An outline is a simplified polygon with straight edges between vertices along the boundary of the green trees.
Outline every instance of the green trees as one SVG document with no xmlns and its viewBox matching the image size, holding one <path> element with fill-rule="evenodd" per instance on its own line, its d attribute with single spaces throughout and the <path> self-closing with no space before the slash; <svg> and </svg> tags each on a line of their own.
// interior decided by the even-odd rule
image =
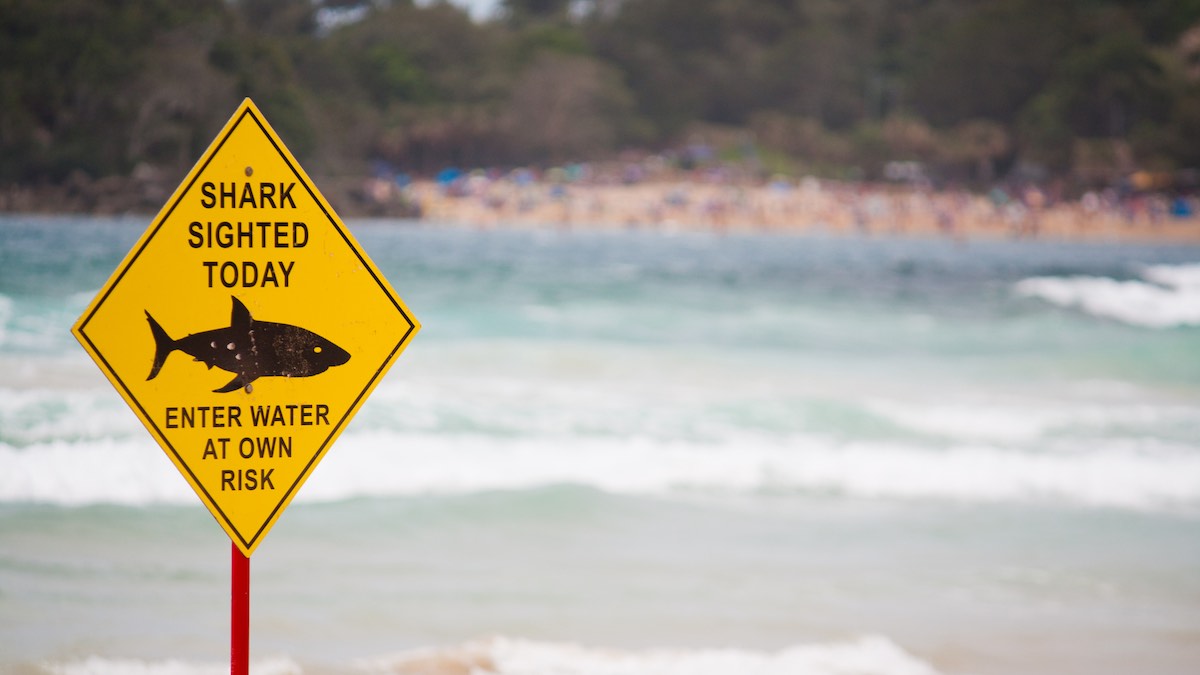
<svg viewBox="0 0 1200 675">
<path fill-rule="evenodd" d="M 1200 160 L 1200 0 L 668 0 L 502 0 L 496 19 L 480 23 L 446 0 L 0 0 L 0 183 L 60 182 L 74 171 L 96 177 L 127 174 L 139 165 L 184 171 L 242 95 L 254 97 L 292 148 L 319 172 L 360 175 L 372 161 L 386 160 L 401 170 L 432 173 L 447 165 L 550 163 L 609 156 L 627 147 L 665 148 L 685 141 L 696 124 L 752 131 L 761 153 L 803 170 L 876 172 L 889 159 L 919 160 L 951 179 L 988 181 L 1019 163 L 1034 163 L 1065 176 L 1110 154 L 1127 164 L 1160 169 L 1196 167 Z"/>
<path fill-rule="evenodd" d="M 60 179 L 76 169 L 100 175 L 128 171 L 140 158 L 129 153 L 132 123 L 137 117 L 139 101 L 135 100 L 141 73 L 154 59 L 157 46 L 154 36 L 167 34 L 183 25 L 199 26 L 221 9 L 219 0 L 177 3 L 166 0 L 65 0 L 49 3 L 32 0 L 3 0 L 0 4 L 0 180 Z"/>
</svg>

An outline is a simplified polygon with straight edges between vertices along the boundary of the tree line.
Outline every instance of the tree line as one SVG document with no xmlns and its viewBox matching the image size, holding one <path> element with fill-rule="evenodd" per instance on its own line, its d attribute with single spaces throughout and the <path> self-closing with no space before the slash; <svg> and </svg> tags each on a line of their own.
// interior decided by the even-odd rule
<svg viewBox="0 0 1200 675">
<path fill-rule="evenodd" d="M 1200 167 L 1200 0 L 504 0 L 496 17 L 476 22 L 460 7 L 438 0 L 0 0 L 0 184 L 56 183 L 81 173 L 93 179 L 150 169 L 181 174 L 191 166 L 243 96 L 251 96 L 312 174 L 361 175 L 381 166 L 428 176 L 446 167 L 537 166 L 620 157 L 625 152 L 671 152 L 682 163 L 696 160 L 685 149 L 701 143 L 719 159 L 752 162 L 757 171 L 879 178 L 890 160 L 917 162 L 938 179 L 980 185 L 1020 172 L 1083 182 L 1105 181 L 1137 169 L 1168 173 Z"/>
</svg>

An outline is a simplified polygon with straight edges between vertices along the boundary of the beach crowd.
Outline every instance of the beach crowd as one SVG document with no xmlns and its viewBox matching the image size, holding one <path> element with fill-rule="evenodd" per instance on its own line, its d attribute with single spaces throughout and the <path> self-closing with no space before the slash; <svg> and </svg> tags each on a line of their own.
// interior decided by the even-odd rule
<svg viewBox="0 0 1200 675">
<path fill-rule="evenodd" d="M 669 231 L 797 231 L 891 235 L 930 235 L 957 238 L 1017 238 L 1200 241 L 1200 202 L 1195 195 L 1141 189 L 1129 183 L 1086 191 L 1069 199 L 1060 190 L 1031 183 L 999 185 L 984 193 L 955 188 L 936 188 L 921 179 L 871 182 L 776 176 L 763 180 L 722 168 L 688 171 L 647 169 L 642 163 L 615 169 L 598 169 L 583 164 L 541 172 L 525 169 L 504 172 L 448 170 L 432 179 L 411 180 L 403 176 L 376 176 L 363 190 L 367 199 L 381 204 L 402 202 L 424 220 L 481 227 L 520 226 L 526 227 L 655 229 Z"/>
</svg>

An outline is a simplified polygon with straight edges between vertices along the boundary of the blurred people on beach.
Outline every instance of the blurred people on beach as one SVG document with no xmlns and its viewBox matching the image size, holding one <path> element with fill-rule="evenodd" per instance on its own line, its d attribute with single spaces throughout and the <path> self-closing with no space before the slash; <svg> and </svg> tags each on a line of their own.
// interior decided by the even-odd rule
<svg viewBox="0 0 1200 675">
<path fill-rule="evenodd" d="M 1028 238 L 1122 240 L 1200 240 L 1200 198 L 1194 190 L 1182 189 L 1136 174 L 1114 186 L 1098 186 L 1070 195 L 1059 184 L 1043 185 L 1031 181 L 998 183 L 985 193 L 954 186 L 936 186 L 911 163 L 895 163 L 880 181 L 797 178 L 780 174 L 761 177 L 738 166 L 711 164 L 685 169 L 657 155 L 635 161 L 598 164 L 580 163 L 545 170 L 447 169 L 430 179 L 413 179 L 404 174 L 372 177 L 364 193 L 380 204 L 402 203 L 413 216 L 436 222 L 482 227 L 631 228 L 682 230 L 853 233 L 865 235 L 934 235 L 955 238 Z"/>
</svg>

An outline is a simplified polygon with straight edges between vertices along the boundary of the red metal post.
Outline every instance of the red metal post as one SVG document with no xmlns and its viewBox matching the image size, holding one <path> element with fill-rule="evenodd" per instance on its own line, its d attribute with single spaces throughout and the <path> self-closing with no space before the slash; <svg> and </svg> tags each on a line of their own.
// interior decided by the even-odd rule
<svg viewBox="0 0 1200 675">
<path fill-rule="evenodd" d="M 248 675 L 249 649 L 250 561 L 235 544 L 231 543 L 232 549 L 231 584 L 231 675 Z"/>
</svg>

